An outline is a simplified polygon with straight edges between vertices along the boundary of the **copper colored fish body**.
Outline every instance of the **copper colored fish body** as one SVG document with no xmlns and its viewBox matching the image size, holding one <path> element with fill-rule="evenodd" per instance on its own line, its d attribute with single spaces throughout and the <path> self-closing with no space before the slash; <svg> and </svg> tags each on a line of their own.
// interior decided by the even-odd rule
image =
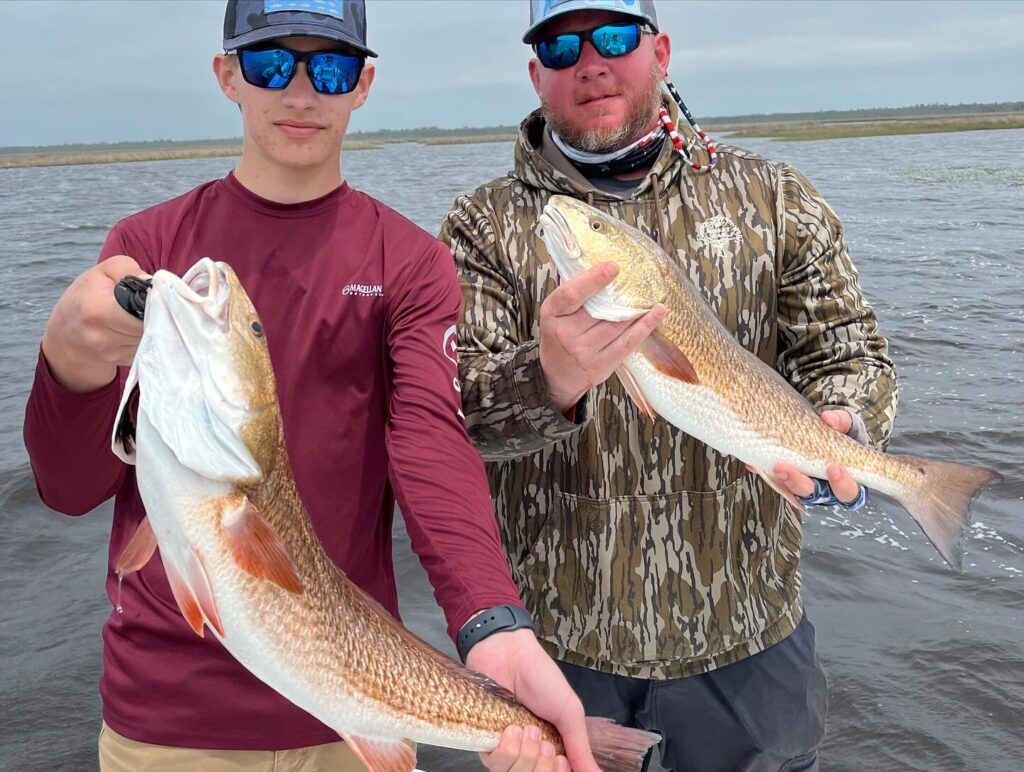
<svg viewBox="0 0 1024 772">
<path fill-rule="evenodd" d="M 113 440 L 114 452 L 136 467 L 138 485 L 148 515 L 122 554 L 117 570 L 120 576 L 142 567 L 158 546 L 174 595 L 188 624 L 201 636 L 207 626 L 241 664 L 277 691 L 339 733 L 371 770 L 407 772 L 416 765 L 412 741 L 474 751 L 491 751 L 508 725 L 538 725 L 559 749 L 562 743 L 554 727 L 533 715 L 500 686 L 437 652 L 405 629 L 333 564 L 318 540 L 298 494 L 287 457 L 272 368 L 261 322 L 229 266 L 204 258 L 181 279 L 165 271 L 156 272 L 147 303 L 144 334 L 128 379 Z M 656 735 L 588 718 L 595 755 L 607 770 L 636 770 Z M 139 394 L 137 411 L 132 412 L 134 386 Z"/>
<path fill-rule="evenodd" d="M 962 536 L 971 501 L 982 487 L 999 479 L 997 473 L 984 468 L 910 456 L 888 454 L 860 444 L 826 425 L 807 401 L 781 375 L 738 343 L 690 280 L 655 242 L 638 230 L 576 199 L 553 195 L 540 218 L 543 240 L 560 277 L 567 280 L 600 263 L 613 262 L 620 268 L 616 278 L 584 305 L 588 313 L 599 320 L 622 321 L 637 318 L 661 302 L 669 313 L 639 350 L 626 359 L 617 376 L 644 414 L 661 417 L 720 452 L 731 454 L 754 468 L 771 485 L 799 509 L 804 508 L 771 473 L 777 462 L 788 462 L 811 477 L 826 478 L 826 467 L 841 463 L 859 483 L 897 499 L 912 515 L 949 565 L 960 567 Z"/>
</svg>

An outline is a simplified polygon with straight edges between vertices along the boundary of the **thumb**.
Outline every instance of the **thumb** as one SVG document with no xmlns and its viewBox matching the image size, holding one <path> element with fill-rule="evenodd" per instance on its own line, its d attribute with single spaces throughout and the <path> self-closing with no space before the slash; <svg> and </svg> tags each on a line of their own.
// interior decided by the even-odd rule
<svg viewBox="0 0 1024 772">
<path fill-rule="evenodd" d="M 852 416 L 847 410 L 843 409 L 827 410 L 821 414 L 821 418 L 825 423 L 844 434 L 848 432 L 852 426 Z"/>
<path fill-rule="evenodd" d="M 600 772 L 589 744 L 586 721 L 582 706 L 577 709 L 568 708 L 555 724 L 562 738 L 565 749 L 565 754 L 574 772 Z"/>
<path fill-rule="evenodd" d="M 144 277 L 148 276 L 137 262 L 132 257 L 125 255 L 114 255 L 99 263 L 98 267 L 101 273 L 116 283 L 126 276 L 131 275 Z"/>
</svg>

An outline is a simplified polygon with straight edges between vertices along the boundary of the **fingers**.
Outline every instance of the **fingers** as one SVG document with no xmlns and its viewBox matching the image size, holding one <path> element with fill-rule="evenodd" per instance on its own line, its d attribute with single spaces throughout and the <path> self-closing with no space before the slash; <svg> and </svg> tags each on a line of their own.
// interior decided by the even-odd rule
<svg viewBox="0 0 1024 772">
<path fill-rule="evenodd" d="M 588 270 L 568 281 L 559 285 L 544 302 L 548 312 L 555 316 L 564 316 L 572 314 L 581 309 L 584 303 L 613 280 L 618 272 L 618 267 L 613 263 L 603 263 Z"/>
<path fill-rule="evenodd" d="M 833 493 L 840 502 L 848 504 L 853 502 L 858 498 L 860 491 L 859 483 L 854 479 L 842 465 L 834 464 L 827 467 L 826 474 Z M 773 470 L 775 477 L 797 496 L 805 498 L 811 495 L 814 491 L 814 480 L 810 477 L 801 473 L 792 465 L 785 463 L 778 463 Z"/>
<path fill-rule="evenodd" d="M 42 350 L 53 375 L 64 387 L 77 392 L 91 391 L 108 383 L 116 374 L 116 366 L 130 364 L 142 333 L 142 323 L 123 310 L 114 297 L 114 285 L 127 274 L 142 275 L 141 267 L 131 257 L 121 255 L 102 262 L 77 277 L 57 302 L 44 331 Z"/>
<path fill-rule="evenodd" d="M 827 468 L 827 477 L 833 492 L 838 500 L 845 504 L 850 504 L 857 500 L 860 493 L 860 487 L 856 480 L 851 477 L 844 467 L 838 464 L 834 464 Z"/>
<path fill-rule="evenodd" d="M 794 494 L 799 497 L 805 498 L 811 495 L 814 491 L 815 485 L 813 479 L 797 470 L 793 465 L 786 463 L 778 463 L 773 469 L 774 476 Z"/>
<path fill-rule="evenodd" d="M 103 262 L 81 277 L 81 285 L 78 294 L 78 324 L 82 326 L 83 331 L 95 330 L 98 334 L 102 333 L 102 342 L 98 338 L 96 349 L 110 350 L 136 342 L 142 333 L 142 323 L 119 306 L 114 295 L 114 286 L 118 280 L 112 277 L 120 274 L 118 266 L 109 267 Z M 130 258 L 124 258 L 138 269 L 137 264 Z M 121 267 L 131 269 L 127 263 L 123 263 Z"/>
<path fill-rule="evenodd" d="M 601 357 L 612 370 L 624 359 L 637 350 L 663 319 L 667 313 L 667 308 L 661 304 L 656 304 L 653 308 L 640 318 L 630 323 L 628 327 L 615 338 L 607 344 L 601 352 Z"/>
<path fill-rule="evenodd" d="M 498 747 L 489 753 L 481 755 L 481 759 L 486 767 L 494 772 L 569 772 L 569 765 L 564 756 L 556 756 L 554 744 L 542 739 L 541 729 L 534 726 L 529 727 L 509 726 L 503 732 Z"/>
</svg>

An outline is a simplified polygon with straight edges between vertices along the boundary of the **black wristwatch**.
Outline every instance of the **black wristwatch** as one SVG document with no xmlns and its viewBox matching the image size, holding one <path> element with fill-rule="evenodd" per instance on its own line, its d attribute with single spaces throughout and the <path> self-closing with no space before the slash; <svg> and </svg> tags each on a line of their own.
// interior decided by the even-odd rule
<svg viewBox="0 0 1024 772">
<path fill-rule="evenodd" d="M 497 632 L 509 631 L 524 628 L 533 628 L 532 620 L 529 614 L 521 607 L 510 605 L 504 605 L 490 608 L 478 614 L 466 623 L 460 631 L 457 637 L 457 650 L 464 663 L 468 654 L 475 644 Z"/>
</svg>

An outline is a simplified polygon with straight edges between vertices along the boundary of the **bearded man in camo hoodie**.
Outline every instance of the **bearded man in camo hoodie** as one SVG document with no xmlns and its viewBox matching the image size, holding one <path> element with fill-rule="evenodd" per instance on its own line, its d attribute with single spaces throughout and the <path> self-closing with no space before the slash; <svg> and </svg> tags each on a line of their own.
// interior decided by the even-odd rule
<svg viewBox="0 0 1024 772">
<path fill-rule="evenodd" d="M 510 565 L 541 641 L 559 663 L 590 713 L 662 732 L 661 760 L 668 770 L 816 770 L 825 717 L 826 686 L 800 596 L 801 515 L 734 458 L 721 455 L 663 420 L 641 416 L 613 371 L 657 325 L 665 311 L 659 306 L 632 323 L 595 322 L 581 307 L 585 300 L 611 281 L 614 268 L 606 264 L 558 286 L 535 223 L 549 197 L 558 192 L 583 199 L 651 235 L 692 279 L 740 343 L 775 368 L 816 407 L 828 424 L 878 448 L 886 444 L 896 412 L 897 382 L 873 313 L 862 295 L 837 216 L 798 170 L 731 147 L 713 148 L 699 133 L 679 99 L 662 95 L 670 57 L 670 38 L 659 30 L 653 0 L 533 0 L 525 42 L 535 47 L 528 71 L 543 106 L 522 123 L 512 172 L 457 200 L 441 226 L 460 271 L 465 303 L 457 338 L 463 405 L 470 434 L 485 459 Z M 838 464 L 819 482 L 782 463 L 773 470 L 806 503 L 859 507 L 866 494 Z M 529 765 L 537 750 L 526 739 L 506 762 Z M 684 141 L 682 152 L 660 128 L 662 107 Z"/>
</svg>

